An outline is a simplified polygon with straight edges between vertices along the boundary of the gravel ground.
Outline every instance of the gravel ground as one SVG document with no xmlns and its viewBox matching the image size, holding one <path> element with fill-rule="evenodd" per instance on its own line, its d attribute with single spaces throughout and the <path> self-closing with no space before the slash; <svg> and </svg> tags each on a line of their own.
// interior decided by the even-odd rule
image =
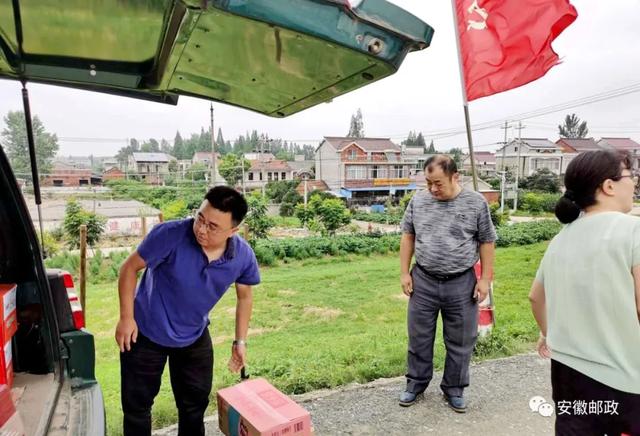
<svg viewBox="0 0 640 436">
<path fill-rule="evenodd" d="M 471 366 L 471 386 L 465 391 L 469 410 L 464 414 L 454 413 L 445 403 L 439 389 L 441 374 L 437 373 L 424 396 L 413 407 L 403 408 L 398 405 L 397 398 L 404 387 L 404 378 L 381 379 L 364 385 L 353 384 L 334 390 L 317 391 L 292 398 L 311 413 L 316 435 L 506 435 L 532 436 L 553 434 L 553 417 L 544 417 L 529 410 L 529 400 L 534 396 L 540 396 L 551 402 L 550 373 L 549 361 L 532 354 L 528 354 L 480 363 Z M 220 435 L 216 416 L 205 419 L 207 435 Z M 157 436 L 173 436 L 177 434 L 177 427 L 173 426 L 153 433 Z"/>
</svg>

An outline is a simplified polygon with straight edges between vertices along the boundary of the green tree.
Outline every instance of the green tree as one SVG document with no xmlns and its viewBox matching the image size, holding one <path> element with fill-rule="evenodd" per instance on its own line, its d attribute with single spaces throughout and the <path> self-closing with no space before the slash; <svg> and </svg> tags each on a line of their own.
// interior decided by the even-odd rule
<svg viewBox="0 0 640 436">
<path fill-rule="evenodd" d="M 127 146 L 121 148 L 118 152 L 115 157 L 119 164 L 122 169 L 127 169 L 130 155 L 131 157 L 134 152 L 140 151 L 139 143 L 135 138 L 131 138 Z"/>
<path fill-rule="evenodd" d="M 80 225 L 87 225 L 87 245 L 92 246 L 98 242 L 104 231 L 106 222 L 106 218 L 91 212 L 85 211 L 78 202 L 74 200 L 69 200 L 66 206 L 63 226 L 66 236 L 69 248 L 78 248 L 80 245 Z"/>
<path fill-rule="evenodd" d="M 274 226 L 274 220 L 267 216 L 267 199 L 258 193 L 255 193 L 246 197 L 249 208 L 245 221 L 253 238 L 260 239 L 267 238 L 269 229 Z"/>
<path fill-rule="evenodd" d="M 550 170 L 546 168 L 542 168 L 537 170 L 534 174 L 523 179 L 519 183 L 519 188 L 536 191 L 552 193 L 556 193 L 560 191 L 560 182 L 559 177 Z"/>
<path fill-rule="evenodd" d="M 177 131 L 174 139 L 173 152 L 174 156 L 178 159 L 185 159 L 185 149 L 184 142 L 181 135 L 180 135 L 179 131 Z"/>
<path fill-rule="evenodd" d="M 9 111 L 4 118 L 5 127 L 1 135 L 4 146 L 14 172 L 20 177 L 30 177 L 31 173 L 31 168 L 28 147 L 25 116 L 23 111 Z M 47 132 L 42 122 L 37 116 L 33 116 L 32 121 L 32 126 L 36 156 L 36 160 L 39 172 L 45 174 L 50 172 L 52 167 L 52 161 L 59 148 L 56 135 Z"/>
<path fill-rule="evenodd" d="M 362 113 L 360 107 L 356 114 L 352 115 L 350 124 L 350 128 L 347 136 L 353 138 L 363 138 L 365 135 L 364 130 Z"/>
<path fill-rule="evenodd" d="M 294 208 L 294 213 L 304 225 L 311 225 L 311 223 L 316 222 L 320 225 L 320 231 L 326 235 L 334 235 L 337 229 L 350 223 L 351 216 L 349 211 L 341 200 L 334 198 L 324 198 L 320 195 L 313 195 L 308 202 L 307 209 L 301 203 Z"/>
<path fill-rule="evenodd" d="M 400 211 L 404 212 L 410 201 L 412 199 L 415 192 L 411 191 L 403 195 L 399 202 L 399 207 Z"/>
<path fill-rule="evenodd" d="M 448 151 L 448 153 L 453 159 L 459 171 L 463 170 L 462 169 L 462 165 L 463 151 L 461 148 L 453 148 Z"/>
<path fill-rule="evenodd" d="M 191 180 L 199 181 L 206 180 L 208 170 L 205 164 L 201 162 L 197 162 L 191 166 L 188 170 Z"/>
<path fill-rule="evenodd" d="M 235 186 L 242 178 L 243 169 L 242 171 L 242 164 L 245 172 L 249 170 L 251 166 L 251 162 L 232 153 L 230 153 L 222 157 L 218 171 L 220 174 L 230 186 Z"/>
<path fill-rule="evenodd" d="M 304 204 L 297 204 L 294 208 L 294 214 L 300 221 L 303 226 L 307 226 L 307 225 L 314 216 L 314 212 L 308 205 L 306 208 Z"/>
<path fill-rule="evenodd" d="M 173 147 L 171 146 L 167 140 L 163 138 L 160 143 L 160 151 L 167 154 L 172 155 L 174 155 Z"/>
<path fill-rule="evenodd" d="M 579 138 L 585 138 L 588 134 L 587 121 L 581 121 L 575 114 L 566 115 L 563 125 L 558 125 L 559 132 L 559 136 L 563 138 L 570 138 L 574 139 Z"/>
<path fill-rule="evenodd" d="M 281 203 L 286 194 L 291 191 L 295 191 L 295 189 L 299 183 L 296 179 L 291 181 L 274 181 L 268 182 L 265 188 L 265 193 L 269 199 L 276 203 Z"/>
<path fill-rule="evenodd" d="M 429 146 L 426 150 L 426 153 L 429 154 L 436 154 L 437 152 L 434 145 L 434 141 L 432 139 Z"/>
<path fill-rule="evenodd" d="M 142 144 L 141 149 L 142 152 L 160 152 L 160 145 L 156 139 L 152 138 L 146 142 Z"/>
<path fill-rule="evenodd" d="M 410 131 L 406 140 L 401 143 L 404 145 L 411 146 L 415 146 L 416 144 L 417 139 L 416 135 L 414 131 Z"/>
<path fill-rule="evenodd" d="M 163 216 L 165 220 L 172 220 L 184 218 L 188 216 L 190 212 L 186 201 L 182 199 L 177 199 L 166 204 L 162 208 Z"/>
<path fill-rule="evenodd" d="M 295 212 L 295 208 L 298 204 L 303 202 L 303 197 L 294 189 L 288 191 L 284 196 L 281 203 L 280 208 L 280 216 L 293 216 Z"/>
<path fill-rule="evenodd" d="M 171 174 L 175 174 L 176 173 L 178 169 L 178 165 L 177 160 L 173 159 L 171 159 L 168 164 L 168 169 Z"/>
</svg>

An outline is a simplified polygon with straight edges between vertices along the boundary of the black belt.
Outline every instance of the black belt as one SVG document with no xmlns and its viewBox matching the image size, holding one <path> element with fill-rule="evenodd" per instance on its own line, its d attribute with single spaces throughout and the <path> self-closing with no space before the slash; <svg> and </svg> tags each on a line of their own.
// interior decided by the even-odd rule
<svg viewBox="0 0 640 436">
<path fill-rule="evenodd" d="M 430 277 L 439 281 L 448 281 L 461 276 L 465 274 L 470 271 L 473 267 L 467 269 L 460 272 L 448 274 L 438 274 L 431 272 L 427 270 L 422 266 L 416 262 L 415 266 L 419 268 L 424 274 Z"/>
</svg>

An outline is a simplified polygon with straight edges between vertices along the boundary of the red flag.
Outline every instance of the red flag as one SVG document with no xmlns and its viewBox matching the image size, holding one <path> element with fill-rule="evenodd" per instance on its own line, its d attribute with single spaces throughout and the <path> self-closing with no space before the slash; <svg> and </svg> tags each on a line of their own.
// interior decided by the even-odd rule
<svg viewBox="0 0 640 436">
<path fill-rule="evenodd" d="M 466 94 L 469 101 L 521 86 L 541 77 L 551 68 L 560 62 L 558 56 L 551 47 L 552 41 L 577 18 L 577 10 L 566 0 L 456 0 L 456 9 L 463 69 L 466 85 Z"/>
</svg>

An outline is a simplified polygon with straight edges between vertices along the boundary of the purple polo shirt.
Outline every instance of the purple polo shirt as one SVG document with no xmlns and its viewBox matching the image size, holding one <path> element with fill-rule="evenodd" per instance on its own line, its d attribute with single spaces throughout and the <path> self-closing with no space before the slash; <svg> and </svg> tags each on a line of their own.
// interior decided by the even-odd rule
<svg viewBox="0 0 640 436">
<path fill-rule="evenodd" d="M 136 250 L 146 263 L 146 269 L 140 281 L 135 295 L 134 316 L 140 332 L 157 344 L 169 347 L 183 347 L 191 344 L 200 337 L 209 322 L 207 315 L 232 284 L 257 285 L 260 281 L 258 265 L 253 251 L 245 240 L 235 235 L 228 240 L 226 251 L 217 261 L 209 262 L 193 233 L 193 218 L 183 220 L 167 222 L 155 226 Z"/>
</svg>

